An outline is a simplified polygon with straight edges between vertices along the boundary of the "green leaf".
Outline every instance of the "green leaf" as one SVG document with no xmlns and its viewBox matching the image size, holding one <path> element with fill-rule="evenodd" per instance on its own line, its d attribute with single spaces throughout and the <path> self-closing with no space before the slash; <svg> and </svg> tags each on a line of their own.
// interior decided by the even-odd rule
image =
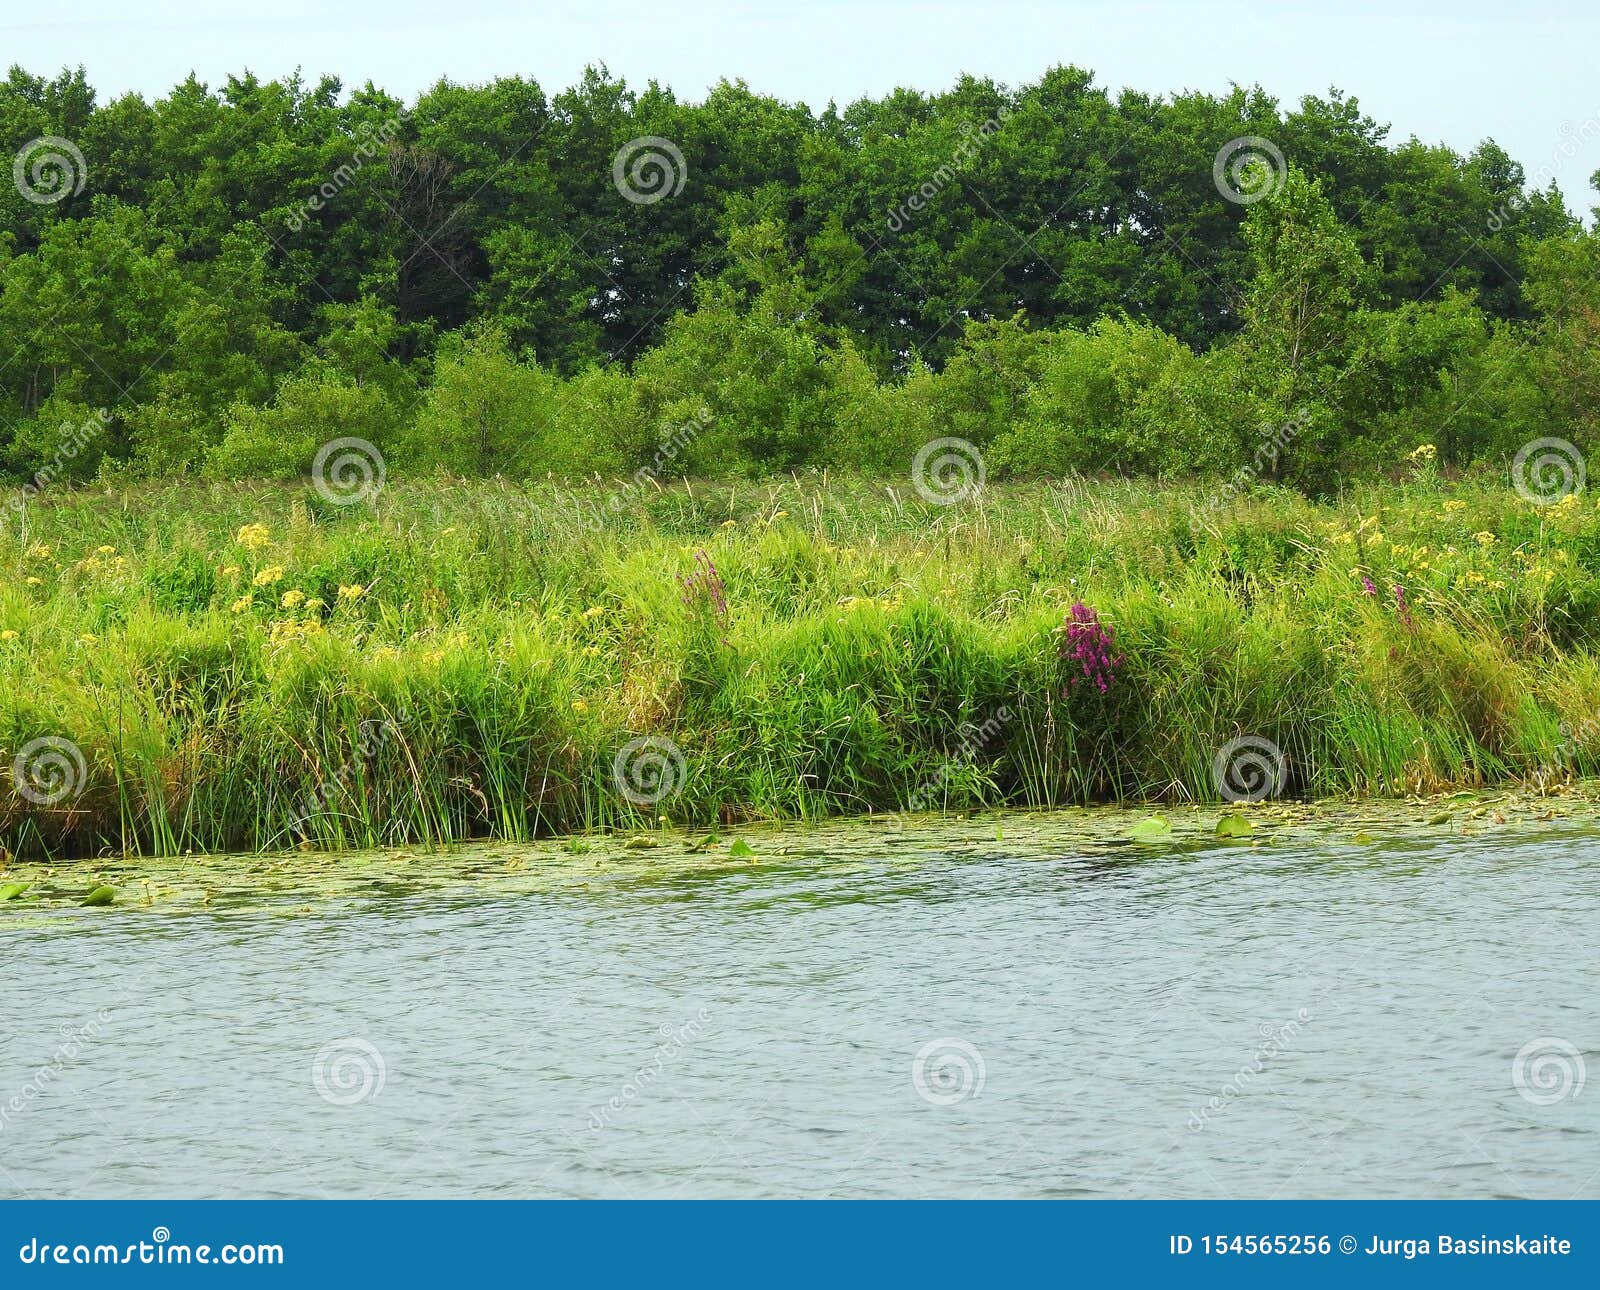
<svg viewBox="0 0 1600 1290">
<path fill-rule="evenodd" d="M 755 858 L 756 853 L 744 839 L 736 839 L 729 848 L 729 856 L 737 858 Z"/>
<path fill-rule="evenodd" d="M 1253 827 L 1249 820 L 1239 813 L 1232 813 L 1221 816 L 1216 827 L 1216 836 L 1220 838 L 1240 838 L 1250 836 L 1253 832 Z"/>
<path fill-rule="evenodd" d="M 1136 824 L 1130 832 L 1130 838 L 1137 841 L 1160 841 L 1172 837 L 1172 827 L 1166 817 L 1161 815 L 1152 815 Z"/>
<path fill-rule="evenodd" d="M 81 903 L 82 906 L 106 906 L 112 904 L 117 896 L 114 889 L 107 885 L 100 885 L 91 889 Z"/>
<path fill-rule="evenodd" d="M 1374 843 L 1376 839 L 1371 833 L 1365 830 L 1360 830 L 1354 835 L 1353 840 L 1356 844 L 1366 845 Z"/>
<path fill-rule="evenodd" d="M 1451 812 L 1446 811 L 1435 815 L 1428 820 L 1428 825 L 1439 825 L 1448 824 L 1451 819 Z"/>
<path fill-rule="evenodd" d="M 27 882 L 11 882 L 0 885 L 0 902 L 16 899 L 26 891 L 31 884 Z"/>
<path fill-rule="evenodd" d="M 625 849 L 651 849 L 660 845 L 657 839 L 648 835 L 637 835 L 627 839 L 623 844 Z"/>
</svg>

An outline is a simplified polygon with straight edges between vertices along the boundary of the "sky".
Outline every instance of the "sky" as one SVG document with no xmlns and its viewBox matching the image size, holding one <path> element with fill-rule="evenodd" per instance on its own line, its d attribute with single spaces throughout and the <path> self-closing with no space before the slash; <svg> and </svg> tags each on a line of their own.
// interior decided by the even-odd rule
<svg viewBox="0 0 1600 1290">
<path fill-rule="evenodd" d="M 1493 137 L 1542 185 L 1553 177 L 1576 212 L 1587 216 L 1600 197 L 1588 184 L 1600 161 L 1600 4 L 1508 0 L 1280 0 L 1276 3 L 1113 3 L 1108 0 L 989 0 L 984 4 L 936 0 L 818 0 L 760 4 L 721 0 L 647 4 L 626 0 L 533 4 L 496 0 L 75 0 L 66 18 L 15 0 L 0 0 L 0 60 L 42 74 L 81 64 L 104 101 L 128 90 L 159 97 L 192 71 L 211 85 L 246 68 L 262 77 L 335 74 L 351 87 L 368 80 L 408 100 L 441 77 L 469 83 L 520 73 L 552 92 L 576 81 L 586 64 L 600 62 L 638 88 L 652 78 L 692 100 L 721 78 L 744 79 L 753 90 L 822 107 L 903 86 L 941 90 L 965 72 L 1014 85 L 1035 79 L 1051 64 L 1091 67 L 1109 89 L 1226 91 L 1231 83 L 1259 84 L 1285 104 L 1336 86 L 1356 96 L 1367 114 L 1392 126 L 1392 143 L 1412 135 L 1464 151 Z"/>
</svg>

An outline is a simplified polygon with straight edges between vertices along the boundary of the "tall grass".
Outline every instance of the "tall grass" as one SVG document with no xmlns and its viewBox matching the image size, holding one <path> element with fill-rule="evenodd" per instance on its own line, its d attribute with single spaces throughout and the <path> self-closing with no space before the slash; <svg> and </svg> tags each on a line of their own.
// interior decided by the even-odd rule
<svg viewBox="0 0 1600 1290">
<path fill-rule="evenodd" d="M 1600 771 L 1599 516 L 1580 498 L 1540 510 L 1497 488 L 1387 486 L 1323 506 L 1270 490 L 1202 511 L 1205 489 L 1084 483 L 1006 488 L 950 508 L 856 481 L 807 478 L 766 485 L 689 483 L 647 492 L 441 481 L 393 483 L 372 506 L 336 509 L 298 487 L 195 485 L 45 496 L 28 507 L 28 532 L 0 535 L 0 772 L 39 738 L 70 741 L 87 772 L 61 799 L 41 803 L 37 783 L 0 773 L 0 846 L 28 854 L 340 847 L 671 824 L 718 827 L 745 819 L 1135 799 L 1216 800 L 1213 759 L 1230 739 L 1268 739 L 1285 753 L 1286 793 L 1385 795 Z M 1061 649 L 1061 620 L 1075 600 L 1096 608 L 1123 660 L 1106 692 L 1075 682 Z M 618 750 L 644 736 L 673 742 L 683 773 L 660 803 L 629 801 L 612 773 Z M 710 565 L 718 594 L 695 580 Z"/>
</svg>

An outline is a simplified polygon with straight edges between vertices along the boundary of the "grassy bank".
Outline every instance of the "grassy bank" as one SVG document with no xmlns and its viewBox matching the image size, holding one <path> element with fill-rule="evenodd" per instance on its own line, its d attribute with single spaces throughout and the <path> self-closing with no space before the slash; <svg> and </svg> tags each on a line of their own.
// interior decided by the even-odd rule
<svg viewBox="0 0 1600 1290">
<path fill-rule="evenodd" d="M 1271 743 L 1270 789 L 1287 796 L 1384 795 L 1600 773 L 1600 515 L 1584 496 L 1536 509 L 1505 489 L 1423 482 L 1360 493 L 1326 506 L 1271 491 L 1218 504 L 1216 490 L 1083 484 L 995 489 L 952 507 L 862 483 L 812 481 L 654 490 L 393 482 L 372 506 L 332 507 L 301 487 L 197 485 L 41 496 L 0 537 L 0 768 L 0 845 L 20 855 L 359 846 L 670 824 L 714 827 L 756 818 L 1144 799 L 1210 801 L 1263 780 L 1218 780 L 1218 754 L 1243 737 Z"/>
</svg>

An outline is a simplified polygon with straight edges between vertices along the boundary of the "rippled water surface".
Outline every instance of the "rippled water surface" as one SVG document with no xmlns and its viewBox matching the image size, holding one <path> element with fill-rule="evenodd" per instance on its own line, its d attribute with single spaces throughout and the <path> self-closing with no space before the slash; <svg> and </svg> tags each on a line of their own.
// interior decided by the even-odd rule
<svg viewBox="0 0 1600 1290">
<path fill-rule="evenodd" d="M 1289 841 L 1268 847 L 1077 845 L 1070 824 L 1044 821 L 1000 842 L 992 821 L 953 833 L 787 832 L 748 862 L 612 864 L 563 855 L 560 880 L 518 882 L 522 862 L 507 848 L 486 855 L 476 878 L 432 886 L 374 878 L 323 900 L 218 900 L 199 908 L 44 909 L 0 921 L 6 980 L 0 1071 L 0 1189 L 6 1195 L 184 1196 L 1600 1196 L 1600 834 Z"/>
</svg>

